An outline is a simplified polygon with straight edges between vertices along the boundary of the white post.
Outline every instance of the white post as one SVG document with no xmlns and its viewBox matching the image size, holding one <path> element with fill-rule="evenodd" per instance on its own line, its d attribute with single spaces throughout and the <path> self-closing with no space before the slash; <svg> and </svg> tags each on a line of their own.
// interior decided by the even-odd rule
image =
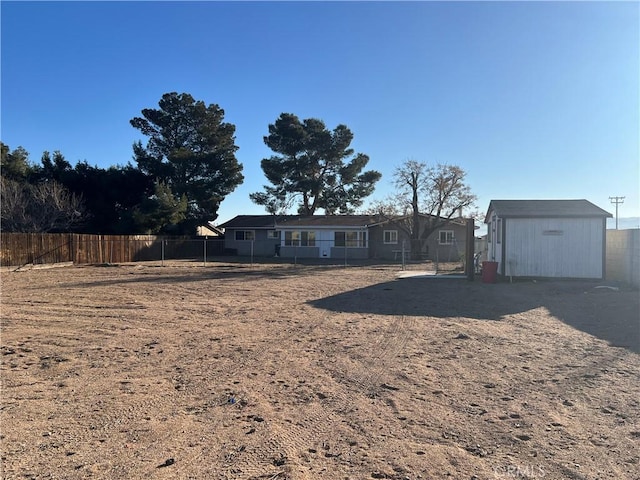
<svg viewBox="0 0 640 480">
<path fill-rule="evenodd" d="M 203 242 L 203 251 L 204 255 L 203 266 L 206 267 L 207 251 L 206 243 L 207 243 L 206 236 Z"/>
</svg>

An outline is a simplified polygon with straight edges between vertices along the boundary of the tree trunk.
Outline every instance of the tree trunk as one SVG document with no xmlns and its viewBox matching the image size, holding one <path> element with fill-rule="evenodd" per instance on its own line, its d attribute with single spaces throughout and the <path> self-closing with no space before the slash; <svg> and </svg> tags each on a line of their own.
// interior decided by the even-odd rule
<svg viewBox="0 0 640 480">
<path fill-rule="evenodd" d="M 411 259 L 414 260 L 420 260 L 421 258 L 422 247 L 424 243 L 424 241 L 419 238 L 412 238 L 411 241 Z"/>
</svg>

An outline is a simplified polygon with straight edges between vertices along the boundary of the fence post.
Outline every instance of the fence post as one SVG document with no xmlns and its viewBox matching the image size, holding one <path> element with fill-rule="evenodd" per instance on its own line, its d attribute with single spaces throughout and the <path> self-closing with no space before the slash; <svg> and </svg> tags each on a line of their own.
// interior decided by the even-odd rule
<svg viewBox="0 0 640 480">
<path fill-rule="evenodd" d="M 204 255 L 203 266 L 206 267 L 207 251 L 206 242 L 207 244 L 206 236 L 205 239 L 203 241 L 203 251 Z"/>
<path fill-rule="evenodd" d="M 402 243 L 402 249 L 401 253 L 402 259 L 402 270 L 405 270 L 405 240 L 403 240 Z"/>
<path fill-rule="evenodd" d="M 466 230 L 465 259 L 466 261 L 464 267 L 467 280 L 472 281 L 474 280 L 475 272 L 475 237 L 474 233 L 475 229 L 474 219 L 472 218 L 467 219 Z"/>
<path fill-rule="evenodd" d="M 69 234 L 70 250 L 71 261 L 75 264 L 77 263 L 76 260 L 76 246 L 75 246 L 77 234 Z"/>
<path fill-rule="evenodd" d="M 35 255 L 34 250 L 34 245 L 33 247 L 34 241 L 34 234 L 29 234 L 27 238 L 28 238 L 28 248 L 29 254 L 27 258 L 28 258 L 28 262 L 26 263 L 30 263 L 33 264 L 34 262 Z"/>
<path fill-rule="evenodd" d="M 164 266 L 165 250 L 165 240 L 164 237 L 161 241 L 161 266 L 165 267 Z"/>
<path fill-rule="evenodd" d="M 253 266 L 254 254 L 254 240 L 252 240 L 251 243 L 251 249 L 250 262 L 251 266 Z"/>
</svg>

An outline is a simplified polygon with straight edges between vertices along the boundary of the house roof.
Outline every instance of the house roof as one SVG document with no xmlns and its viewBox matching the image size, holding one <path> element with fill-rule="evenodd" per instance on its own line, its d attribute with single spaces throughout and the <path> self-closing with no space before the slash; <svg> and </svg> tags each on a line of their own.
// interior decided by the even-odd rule
<svg viewBox="0 0 640 480">
<path fill-rule="evenodd" d="M 277 222 L 277 227 L 282 228 L 297 228 L 301 227 L 310 228 L 328 228 L 332 227 L 355 228 L 364 228 L 374 223 L 378 223 L 379 219 L 375 216 L 367 215 L 316 215 L 312 216 L 288 216 L 280 218 Z"/>
<path fill-rule="evenodd" d="M 229 229 L 249 228 L 256 229 L 256 228 L 273 229 L 275 225 L 275 222 L 277 217 L 273 215 L 239 215 L 224 223 L 217 226 L 220 228 Z"/>
<path fill-rule="evenodd" d="M 578 199 L 574 200 L 491 200 L 484 223 L 488 223 L 489 215 L 492 210 L 501 218 L 529 218 L 552 217 L 611 217 L 611 214 L 584 199 Z"/>
<path fill-rule="evenodd" d="M 385 224 L 391 224 L 400 222 L 404 222 L 412 219 L 412 215 L 407 215 L 392 217 L 387 217 L 382 215 L 378 215 L 372 218 L 374 222 L 367 225 L 370 227 Z M 454 217 L 449 219 L 441 218 L 445 223 L 447 225 L 451 225 L 466 226 L 468 219 L 461 217 Z M 438 218 L 434 215 L 420 213 L 419 217 L 423 219 L 433 219 Z"/>
<path fill-rule="evenodd" d="M 222 224 L 218 225 L 218 228 L 231 229 L 295 229 L 306 228 L 325 229 L 346 228 L 359 229 L 371 227 L 388 223 L 393 223 L 393 219 L 388 218 L 380 215 L 315 215 L 311 216 L 297 215 L 240 215 Z M 465 225 L 467 220 L 455 218 L 447 222 L 453 224 Z M 431 215 L 421 215 L 421 217 L 427 217 Z M 401 219 L 407 217 L 398 217 Z"/>
<path fill-rule="evenodd" d="M 368 215 L 315 215 L 311 216 L 293 215 L 240 215 L 218 226 L 219 228 L 232 229 L 248 228 L 255 229 L 298 228 L 328 228 L 332 227 L 355 228 L 362 228 L 379 222 L 379 217 Z"/>
</svg>

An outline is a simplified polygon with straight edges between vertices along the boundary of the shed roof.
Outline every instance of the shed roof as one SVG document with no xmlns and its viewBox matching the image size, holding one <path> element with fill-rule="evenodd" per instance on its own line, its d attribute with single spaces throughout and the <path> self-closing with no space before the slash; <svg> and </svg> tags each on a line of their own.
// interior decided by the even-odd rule
<svg viewBox="0 0 640 480">
<path fill-rule="evenodd" d="M 611 214 L 590 202 L 584 199 L 575 199 L 571 200 L 491 200 L 484 223 L 488 223 L 489 214 L 492 210 L 501 218 L 530 218 L 553 217 L 611 217 Z"/>
</svg>

